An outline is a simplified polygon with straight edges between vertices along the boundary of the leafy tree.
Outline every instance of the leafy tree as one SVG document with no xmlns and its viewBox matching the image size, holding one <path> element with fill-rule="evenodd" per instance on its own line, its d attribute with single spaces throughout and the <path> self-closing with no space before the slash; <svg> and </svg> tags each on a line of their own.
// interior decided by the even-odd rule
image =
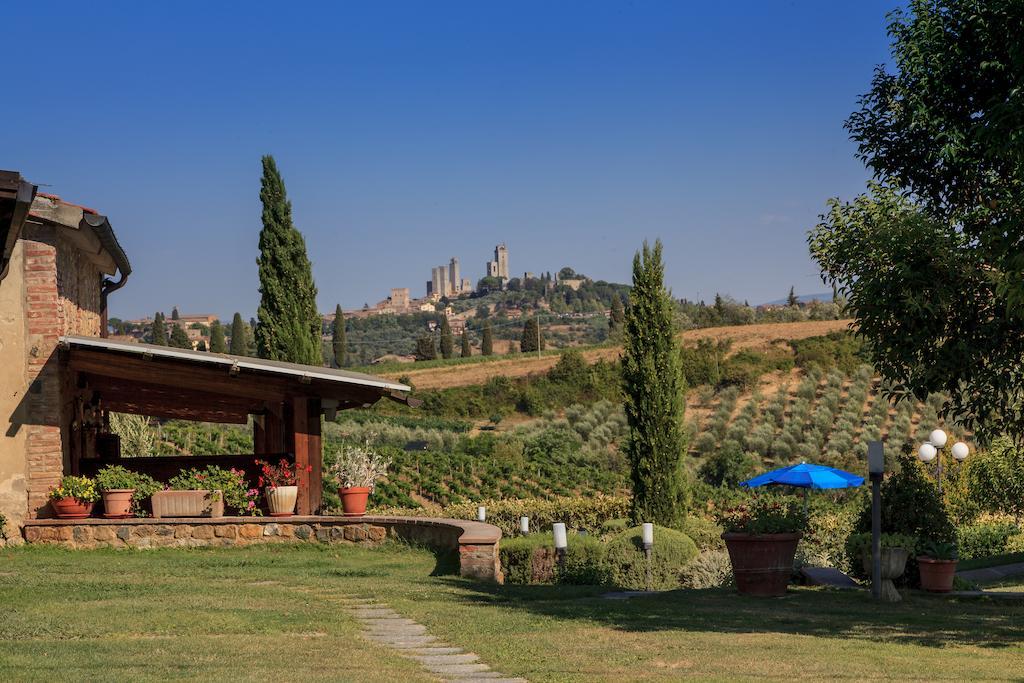
<svg viewBox="0 0 1024 683">
<path fill-rule="evenodd" d="M 699 475 L 705 482 L 714 486 L 735 486 L 740 482 L 745 480 L 753 474 L 755 466 L 755 459 L 743 451 L 741 447 L 735 441 L 730 441 L 712 454 L 700 467 Z"/>
<path fill-rule="evenodd" d="M 1020 89 L 1024 74 L 1020 35 L 1024 20 L 1024 5 L 1017 0 L 909 0 L 907 9 L 889 15 L 894 71 L 878 66 L 870 89 L 846 123 L 859 155 L 876 177 L 866 193 L 847 205 L 832 199 L 829 211 L 810 236 L 811 253 L 821 264 L 825 281 L 836 284 L 869 347 L 873 363 L 893 387 L 895 399 L 944 391 L 952 396 L 940 413 L 958 419 L 984 442 L 999 434 L 1024 435 L 1024 301 L 1024 224 L 1020 216 L 1024 203 L 1024 102 Z"/>
<path fill-rule="evenodd" d="M 192 345 L 185 331 L 179 324 L 175 323 L 173 327 L 169 342 L 169 346 L 176 348 L 187 349 L 191 349 Z"/>
<path fill-rule="evenodd" d="M 1017 519 L 1024 518 L 1024 459 L 1019 448 L 1015 447 L 1010 439 L 1004 437 L 995 440 L 987 450 L 977 452 L 966 460 L 964 473 L 966 493 L 981 511 L 1014 515 Z"/>
<path fill-rule="evenodd" d="M 481 349 L 481 354 L 485 356 L 493 355 L 493 333 L 491 321 L 487 320 L 484 325 L 482 334 Z"/>
<path fill-rule="evenodd" d="M 223 327 L 219 320 L 215 320 L 210 327 L 210 351 L 216 353 L 227 353 L 227 347 Z"/>
<path fill-rule="evenodd" d="M 446 359 L 452 358 L 454 353 L 454 341 L 452 331 L 447 316 L 442 316 L 440 328 L 440 351 L 443 358 Z"/>
<path fill-rule="evenodd" d="M 624 306 L 620 297 L 616 295 L 612 299 L 609 317 L 609 332 L 612 336 L 616 336 L 621 333 L 625 318 Z"/>
<path fill-rule="evenodd" d="M 481 304 L 476 307 L 475 316 L 478 320 L 482 320 L 488 318 L 490 315 L 490 309 L 488 305 L 484 304 Z"/>
<path fill-rule="evenodd" d="M 164 346 L 168 346 L 168 341 L 166 333 L 166 324 L 164 314 L 158 311 L 154 316 L 154 318 L 151 329 L 152 344 Z"/>
<path fill-rule="evenodd" d="M 268 155 L 262 158 L 263 172 L 260 195 L 263 207 L 262 216 L 263 227 L 260 233 L 258 265 L 261 299 L 257 314 L 258 322 L 255 332 L 258 355 L 263 358 L 315 365 L 322 364 L 321 343 L 321 319 L 316 307 L 316 290 L 303 236 L 294 226 L 283 180 L 272 157 Z"/>
<path fill-rule="evenodd" d="M 545 349 L 545 341 L 541 332 L 538 318 L 536 316 L 528 319 L 524 324 L 521 339 L 520 346 L 521 352 L 534 352 Z"/>
<path fill-rule="evenodd" d="M 249 355 L 246 337 L 246 326 L 239 312 L 234 313 L 231 329 L 230 350 L 231 355 L 245 356 Z"/>
<path fill-rule="evenodd" d="M 335 365 L 340 368 L 345 366 L 346 362 L 346 350 L 347 346 L 345 324 L 343 312 L 339 303 L 336 307 L 335 316 L 332 327 L 332 347 Z"/>
<path fill-rule="evenodd" d="M 208 351 L 207 346 L 205 340 L 200 339 L 196 347 L 196 350 L 201 351 Z"/>
<path fill-rule="evenodd" d="M 472 353 L 471 346 L 468 334 L 468 331 L 464 331 L 461 338 L 461 357 L 466 358 L 471 357 Z"/>
<path fill-rule="evenodd" d="M 792 285 L 786 300 L 786 305 L 789 307 L 798 307 L 799 301 L 795 293 L 795 289 Z M 716 307 L 718 305 L 716 300 Z"/>
<path fill-rule="evenodd" d="M 630 463 L 633 487 L 632 516 L 635 522 L 652 522 L 666 526 L 677 526 L 684 519 L 688 493 L 684 478 L 683 457 L 686 449 L 682 423 L 685 400 L 685 382 L 681 371 L 679 353 L 675 336 L 673 299 L 663 284 L 662 244 L 658 239 L 652 249 L 645 243 L 633 260 L 633 287 L 625 320 L 622 377 L 629 437 L 623 448 Z"/>
<path fill-rule="evenodd" d="M 433 336 L 428 333 L 425 333 L 417 339 L 416 348 L 416 359 L 421 361 L 432 360 L 437 357 L 436 345 Z"/>
<path fill-rule="evenodd" d="M 180 319 L 180 317 L 179 312 L 176 306 L 172 308 L 171 320 L 176 321 Z"/>
</svg>

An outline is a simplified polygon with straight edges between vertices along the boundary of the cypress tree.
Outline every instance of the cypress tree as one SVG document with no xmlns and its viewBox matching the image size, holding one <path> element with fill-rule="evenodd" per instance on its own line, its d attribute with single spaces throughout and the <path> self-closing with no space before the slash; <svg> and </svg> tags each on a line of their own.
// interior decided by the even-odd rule
<svg viewBox="0 0 1024 683">
<path fill-rule="evenodd" d="M 440 351 L 443 358 L 448 359 L 452 357 L 454 352 L 454 344 L 452 331 L 446 315 L 442 316 L 440 330 Z"/>
<path fill-rule="evenodd" d="M 340 368 L 345 366 L 345 362 L 347 346 L 345 323 L 341 306 L 337 303 L 336 308 L 335 316 L 332 327 L 332 347 L 335 365 Z"/>
<path fill-rule="evenodd" d="M 257 260 L 259 275 L 261 299 L 257 314 L 258 322 L 255 332 L 257 351 L 260 357 L 275 360 L 316 365 L 322 365 L 321 334 L 322 321 L 316 307 L 316 290 L 303 236 L 293 225 L 290 204 L 287 198 L 284 182 L 272 157 L 268 155 L 262 158 L 263 172 L 260 195 L 263 207 L 262 216 L 263 225 L 259 239 L 260 255 Z"/>
<path fill-rule="evenodd" d="M 625 317 L 625 313 L 621 298 L 616 294 L 612 300 L 610 309 L 609 322 L 609 333 L 613 335 L 617 335 L 621 332 Z"/>
<path fill-rule="evenodd" d="M 178 321 L 180 318 L 179 312 L 176 306 L 172 308 L 172 312 L 171 317 L 172 321 Z"/>
<path fill-rule="evenodd" d="M 236 312 L 234 315 L 231 328 L 230 351 L 231 355 L 245 356 L 249 355 L 247 346 L 246 333 L 246 328 L 240 313 Z"/>
<path fill-rule="evenodd" d="M 487 356 L 493 355 L 493 338 L 492 325 L 490 320 L 487 320 L 484 325 L 482 335 L 481 350 L 481 354 Z"/>
<path fill-rule="evenodd" d="M 180 324 L 175 323 L 173 327 L 169 342 L 169 346 L 176 348 L 187 349 L 191 349 L 192 346 L 185 331 L 181 328 Z"/>
<path fill-rule="evenodd" d="M 522 352 L 535 352 L 539 350 L 543 350 L 545 346 L 545 342 L 540 332 L 539 322 L 536 316 L 528 319 L 524 325 L 521 338 L 520 348 Z"/>
<path fill-rule="evenodd" d="M 624 326 L 624 354 L 622 360 L 622 375 L 626 413 L 630 434 L 623 447 L 630 465 L 633 488 L 632 517 L 635 522 L 651 522 L 668 527 L 676 527 L 684 519 L 688 492 L 684 477 L 685 440 L 682 428 L 685 402 L 685 386 L 673 322 L 674 302 L 663 284 L 662 246 L 659 239 L 652 250 L 645 241 L 642 251 L 635 255 L 633 265 L 633 286 Z"/>
<path fill-rule="evenodd" d="M 462 335 L 461 344 L 461 357 L 466 358 L 471 357 L 472 354 L 468 331 L 464 331 Z"/>
<path fill-rule="evenodd" d="M 798 304 L 798 299 L 795 294 L 795 288 L 791 286 L 787 299 L 787 306 L 792 307 L 796 307 Z"/>
<path fill-rule="evenodd" d="M 216 353 L 227 353 L 227 347 L 225 338 L 224 329 L 219 320 L 215 320 L 210 327 L 210 342 L 209 351 Z"/>
<path fill-rule="evenodd" d="M 154 317 L 151 330 L 152 344 L 164 346 L 168 346 L 168 341 L 166 333 L 166 324 L 164 315 L 160 312 L 157 312 Z"/>
<path fill-rule="evenodd" d="M 422 361 L 431 360 L 435 359 L 437 355 L 436 348 L 433 335 L 426 333 L 416 340 L 416 359 Z"/>
</svg>

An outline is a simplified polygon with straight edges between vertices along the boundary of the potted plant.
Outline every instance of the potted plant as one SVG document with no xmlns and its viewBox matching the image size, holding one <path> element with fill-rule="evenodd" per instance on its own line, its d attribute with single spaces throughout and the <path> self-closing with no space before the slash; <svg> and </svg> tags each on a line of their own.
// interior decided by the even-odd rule
<svg viewBox="0 0 1024 683">
<path fill-rule="evenodd" d="M 933 592 L 948 592 L 952 590 L 957 563 L 957 550 L 955 544 L 944 542 L 930 542 L 924 546 L 923 553 L 917 557 L 921 588 Z"/>
<path fill-rule="evenodd" d="M 903 575 L 909 558 L 917 545 L 916 539 L 910 535 L 882 533 L 880 537 L 880 561 L 881 577 L 880 595 L 885 601 L 896 602 L 902 599 L 893 582 Z M 870 578 L 873 572 L 872 561 L 872 533 L 861 533 L 851 536 L 849 546 L 854 557 L 860 556 L 864 573 Z"/>
<path fill-rule="evenodd" d="M 344 446 L 330 469 L 330 473 L 339 487 L 338 491 L 345 516 L 361 516 L 365 514 L 368 497 L 375 487 L 376 481 L 384 475 L 391 463 L 390 459 L 372 449 L 368 443 L 361 446 Z"/>
<path fill-rule="evenodd" d="M 67 475 L 62 478 L 60 485 L 50 490 L 49 495 L 52 508 L 58 518 L 73 519 L 80 519 L 89 517 L 93 509 L 94 504 L 99 498 L 99 494 L 94 483 L 90 478 L 82 476 Z"/>
<path fill-rule="evenodd" d="M 298 468 L 283 457 L 276 466 L 260 459 L 255 462 L 260 468 L 258 486 L 263 489 L 268 506 L 270 515 L 280 517 L 293 515 L 297 499 L 298 489 Z M 312 471 L 312 466 L 307 466 L 306 472 Z"/>
<path fill-rule="evenodd" d="M 748 503 L 724 510 L 717 516 L 724 530 L 722 536 L 729 553 L 736 585 L 740 593 L 756 596 L 784 596 L 791 577 L 796 549 L 807 521 L 795 502 L 759 496 Z"/>
<path fill-rule="evenodd" d="M 113 465 L 102 468 L 97 474 L 95 480 L 102 497 L 104 510 L 103 517 L 108 518 L 126 518 L 132 515 L 134 494 L 136 489 L 137 478 L 136 474 L 119 465 Z"/>
</svg>

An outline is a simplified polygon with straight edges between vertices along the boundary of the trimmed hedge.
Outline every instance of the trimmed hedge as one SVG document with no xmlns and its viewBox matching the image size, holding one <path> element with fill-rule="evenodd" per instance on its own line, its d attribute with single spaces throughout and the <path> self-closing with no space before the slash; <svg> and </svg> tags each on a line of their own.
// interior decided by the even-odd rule
<svg viewBox="0 0 1024 683">
<path fill-rule="evenodd" d="M 569 535 L 564 563 L 559 567 L 551 533 L 535 533 L 502 541 L 499 547 L 500 558 L 506 582 L 513 584 L 547 584 L 556 583 L 586 585 L 601 585 L 608 582 L 604 559 L 606 546 L 593 536 L 573 534 Z"/>
<path fill-rule="evenodd" d="M 688 535 L 676 530 L 655 525 L 654 542 L 650 564 L 651 574 L 651 588 L 657 590 L 679 588 L 682 584 L 683 569 L 699 555 L 698 547 Z M 612 584 L 627 589 L 641 590 L 647 587 L 647 562 L 642 545 L 642 526 L 636 526 L 616 536 L 607 544 L 606 557 L 608 576 Z"/>
<path fill-rule="evenodd" d="M 994 556 L 1006 553 L 1008 544 L 1010 538 L 1022 532 L 1014 523 L 1007 522 L 1003 523 L 985 523 L 959 527 L 957 531 L 957 542 L 959 558 L 966 560 Z"/>
</svg>

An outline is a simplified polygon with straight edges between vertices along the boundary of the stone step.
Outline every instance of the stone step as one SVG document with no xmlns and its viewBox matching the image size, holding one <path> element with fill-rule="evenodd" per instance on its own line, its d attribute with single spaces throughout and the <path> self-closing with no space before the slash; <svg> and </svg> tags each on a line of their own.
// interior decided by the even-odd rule
<svg viewBox="0 0 1024 683">
<path fill-rule="evenodd" d="M 482 663 L 474 664 L 456 664 L 427 666 L 426 668 L 431 672 L 445 677 L 456 676 L 463 676 L 471 674 L 476 675 L 485 672 L 490 672 L 490 667 Z"/>
<path fill-rule="evenodd" d="M 458 654 L 463 653 L 463 649 L 456 647 L 446 647 L 439 646 L 435 647 L 428 647 L 420 648 L 417 650 L 412 650 L 409 652 L 410 656 L 432 656 L 454 654 Z"/>
<path fill-rule="evenodd" d="M 421 635 L 426 633 L 426 627 L 418 624 L 404 625 L 393 625 L 395 626 L 386 625 L 382 625 L 370 627 L 366 632 L 372 635 L 380 634 L 401 635 Z"/>
<path fill-rule="evenodd" d="M 419 625 L 414 620 L 400 617 L 396 615 L 395 617 L 386 617 L 360 618 L 361 623 L 367 626 L 373 627 L 392 626 L 404 626 Z"/>
<path fill-rule="evenodd" d="M 404 649 L 421 648 L 427 646 L 432 646 L 439 643 L 434 636 L 422 635 L 417 636 L 409 635 L 377 634 L 366 634 L 363 636 L 372 641 L 385 644 L 396 649 Z"/>
<path fill-rule="evenodd" d="M 414 655 L 412 658 L 424 665 L 428 667 L 440 665 L 467 664 L 473 664 L 479 662 L 479 657 L 471 653 L 463 654 L 425 655 Z"/>
</svg>

